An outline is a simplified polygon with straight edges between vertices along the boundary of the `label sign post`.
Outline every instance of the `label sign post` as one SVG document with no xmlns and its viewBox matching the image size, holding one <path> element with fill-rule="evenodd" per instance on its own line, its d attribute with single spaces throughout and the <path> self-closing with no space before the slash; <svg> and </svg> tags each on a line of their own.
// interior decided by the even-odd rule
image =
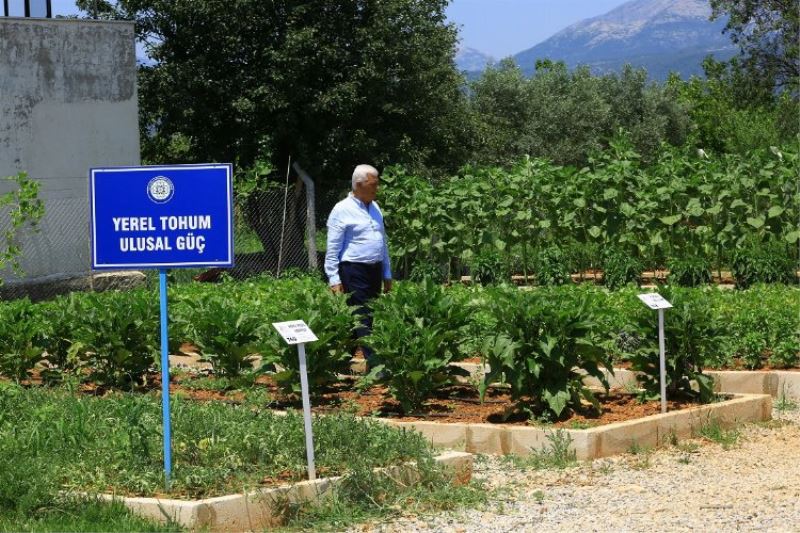
<svg viewBox="0 0 800 533">
<path fill-rule="evenodd" d="M 648 293 L 638 295 L 638 298 L 651 309 L 658 311 L 659 337 L 659 353 L 661 412 L 666 414 L 667 410 L 666 385 L 665 339 L 664 330 L 664 310 L 673 307 L 671 303 L 665 299 L 658 293 Z"/>
<path fill-rule="evenodd" d="M 290 345 L 297 345 L 299 360 L 305 435 L 309 480 L 315 480 L 316 476 L 314 455 L 313 436 L 311 422 L 311 417 L 305 348 L 305 343 L 319 340 L 308 326 L 301 320 L 294 321 L 281 322 L 272 324 L 283 338 Z"/>
<path fill-rule="evenodd" d="M 232 165 L 227 164 L 95 168 L 90 170 L 89 181 L 92 270 L 159 269 L 162 391 L 162 412 L 165 480 L 168 489 L 171 475 L 171 439 L 168 344 L 167 268 L 233 267 Z"/>
</svg>

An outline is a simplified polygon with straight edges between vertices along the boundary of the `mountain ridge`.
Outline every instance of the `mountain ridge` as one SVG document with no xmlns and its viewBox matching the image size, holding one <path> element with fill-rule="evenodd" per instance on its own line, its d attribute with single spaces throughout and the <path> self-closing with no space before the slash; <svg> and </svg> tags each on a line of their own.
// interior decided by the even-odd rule
<svg viewBox="0 0 800 533">
<path fill-rule="evenodd" d="M 737 53 L 737 48 L 722 31 L 727 20 L 710 20 L 711 8 L 708 0 L 631 0 L 602 15 L 581 20 L 561 30 L 545 40 L 512 56 L 526 75 L 534 74 L 536 61 L 542 59 L 565 62 L 570 69 L 584 64 L 597 74 L 620 71 L 625 64 L 646 68 L 651 79 L 664 80 L 673 71 L 685 78 L 694 75 L 703 75 L 702 60 L 710 54 L 719 60 L 728 59 Z M 461 69 L 472 71 L 467 73 L 473 77 L 477 74 L 474 69 Z"/>
</svg>

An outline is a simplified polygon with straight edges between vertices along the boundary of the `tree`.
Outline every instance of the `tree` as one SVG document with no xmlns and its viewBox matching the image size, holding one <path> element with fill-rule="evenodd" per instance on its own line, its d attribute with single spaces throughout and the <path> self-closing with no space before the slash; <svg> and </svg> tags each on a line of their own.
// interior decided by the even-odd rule
<svg viewBox="0 0 800 533">
<path fill-rule="evenodd" d="M 253 164 L 266 138 L 276 166 L 283 166 L 291 153 L 319 177 L 348 171 L 353 162 L 368 160 L 379 165 L 397 162 L 452 166 L 457 163 L 453 156 L 464 145 L 458 119 L 462 78 L 453 65 L 457 29 L 445 21 L 446 0 L 357 0 L 346 2 L 319 0 L 239 0 L 227 2 L 215 0 L 121 0 L 111 5 L 106 2 L 96 9 L 99 15 L 136 20 L 137 37 L 148 44 L 148 54 L 155 64 L 141 66 L 140 87 L 145 158 L 158 161 L 169 144 L 180 140 L 186 159 L 238 160 L 244 167 Z M 97 4 L 96 0 L 79 0 L 80 6 L 87 10 Z"/>
<path fill-rule="evenodd" d="M 313 176 L 322 195 L 348 187 L 353 166 L 366 161 L 378 167 L 397 162 L 415 167 L 455 169 L 465 158 L 469 143 L 469 122 L 464 120 L 463 79 L 453 64 L 458 30 L 444 18 L 447 0 L 352 0 L 340 3 L 327 0 L 121 0 L 115 1 L 79 0 L 79 5 L 95 16 L 135 20 L 138 39 L 145 43 L 153 64 L 140 66 L 139 81 L 142 151 L 147 162 L 235 161 L 238 168 L 248 168 L 266 158 L 273 168 L 285 169 L 290 156 Z"/>
<path fill-rule="evenodd" d="M 694 77 L 686 82 L 673 75 L 666 83 L 680 94 L 680 98 L 689 107 L 693 129 L 690 142 L 698 148 L 719 153 L 735 153 L 746 154 L 756 150 L 791 144 L 798 134 L 798 102 L 786 91 L 776 95 L 774 79 L 760 76 L 742 66 L 740 58 L 733 57 L 730 61 L 720 62 L 709 56 L 703 63 L 705 78 Z"/>
<path fill-rule="evenodd" d="M 800 11 L 796 0 L 711 0 L 712 12 L 712 19 L 728 16 L 728 22 L 724 30 L 740 48 L 744 66 L 756 72 L 758 76 L 774 79 L 777 87 L 791 91 L 796 97 L 800 81 Z"/>
<path fill-rule="evenodd" d="M 539 61 L 533 76 L 526 79 L 517 65 L 509 60 L 489 68 L 471 85 L 470 102 L 479 134 L 474 158 L 481 163 L 508 165 L 525 155 L 547 158 L 561 164 L 585 164 L 590 154 L 607 146 L 609 141 L 621 128 L 627 131 L 638 151 L 648 160 L 656 154 L 662 142 L 678 145 L 685 140 L 688 128 L 688 114 L 671 88 L 647 82 L 647 73 L 642 69 L 625 68 L 621 74 L 592 75 L 586 66 L 570 71 L 563 62 Z"/>
</svg>

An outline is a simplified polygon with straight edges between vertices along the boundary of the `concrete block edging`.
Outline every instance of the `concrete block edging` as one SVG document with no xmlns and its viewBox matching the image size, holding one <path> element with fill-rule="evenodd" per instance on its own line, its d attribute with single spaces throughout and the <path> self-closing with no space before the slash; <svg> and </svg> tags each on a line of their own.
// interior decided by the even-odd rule
<svg viewBox="0 0 800 533">
<path fill-rule="evenodd" d="M 162 498 L 126 497 L 110 494 L 100 494 L 99 498 L 109 501 L 119 501 L 134 513 L 142 517 L 162 523 L 175 522 L 190 530 L 231 531 L 252 531 L 281 525 L 284 519 L 283 511 L 288 506 L 319 501 L 331 494 L 331 490 L 343 481 L 344 476 L 337 476 L 270 488 L 265 488 L 243 493 L 196 500 L 182 500 Z M 436 456 L 435 461 L 447 469 L 457 483 L 467 483 L 471 477 L 473 464 L 473 454 L 455 451 L 449 451 Z M 418 473 L 413 462 L 406 465 L 374 469 L 394 478 L 401 478 L 405 484 L 416 482 Z"/>
<path fill-rule="evenodd" d="M 704 424 L 714 419 L 724 429 L 746 422 L 771 420 L 772 398 L 765 394 L 734 394 L 733 398 L 711 404 L 585 429 L 560 429 L 572 439 L 571 445 L 578 460 L 587 460 L 627 452 L 634 446 L 657 447 L 673 436 L 684 438 L 694 436 Z M 471 453 L 528 455 L 546 449 L 550 443 L 550 438 L 555 428 L 484 424 L 444 423 L 424 421 L 400 421 L 377 419 L 389 425 L 415 430 L 423 434 L 436 447 L 464 450 Z"/>
</svg>

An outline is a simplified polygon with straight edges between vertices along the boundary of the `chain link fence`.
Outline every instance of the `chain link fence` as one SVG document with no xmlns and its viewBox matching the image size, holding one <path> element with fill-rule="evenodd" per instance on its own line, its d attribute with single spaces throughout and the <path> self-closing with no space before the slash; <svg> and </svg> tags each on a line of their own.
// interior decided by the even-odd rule
<svg viewBox="0 0 800 533">
<path fill-rule="evenodd" d="M 22 251 L 17 272 L 9 267 L 0 272 L 0 301 L 28 297 L 37 301 L 74 291 L 99 291 L 157 284 L 157 271 L 129 271 L 91 272 L 91 241 L 89 235 L 89 208 L 87 198 L 44 197 L 45 213 L 37 228 L 24 228 L 16 234 Z M 268 273 L 279 276 L 293 269 L 322 271 L 322 255 L 317 248 L 316 229 L 313 222 L 315 217 L 314 184 L 299 168 L 300 177 L 293 183 L 252 194 L 246 199 L 237 201 L 234 207 L 234 240 L 235 266 L 231 269 L 172 269 L 170 275 L 173 282 L 212 282 L 220 280 L 224 272 L 237 279 Z M 8 217 L 0 214 L 0 232 L 4 232 L 11 226 Z"/>
</svg>

